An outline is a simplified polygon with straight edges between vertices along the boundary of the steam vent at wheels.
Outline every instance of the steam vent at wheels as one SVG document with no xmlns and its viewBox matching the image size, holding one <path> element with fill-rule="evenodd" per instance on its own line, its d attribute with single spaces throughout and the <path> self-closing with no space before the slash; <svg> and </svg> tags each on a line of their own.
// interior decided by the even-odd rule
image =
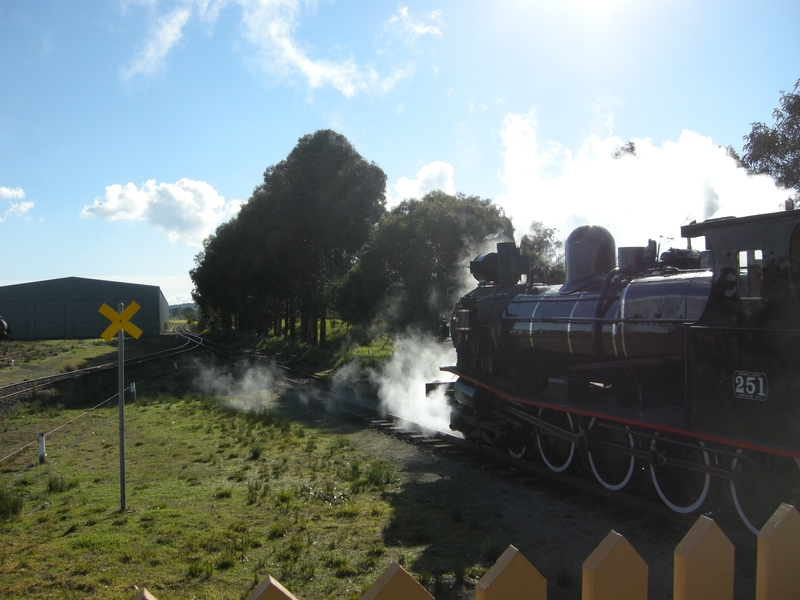
<svg viewBox="0 0 800 600">
<path fill-rule="evenodd" d="M 97 311 L 105 303 L 116 311 L 120 302 L 127 306 L 134 301 L 141 306 L 129 321 L 139 327 L 146 336 L 159 335 L 169 318 L 169 306 L 159 287 L 155 286 L 71 277 L 19 284 L 0 287 L 0 314 L 9 326 L 9 339 L 75 339 L 98 338 L 111 322 Z"/>
</svg>

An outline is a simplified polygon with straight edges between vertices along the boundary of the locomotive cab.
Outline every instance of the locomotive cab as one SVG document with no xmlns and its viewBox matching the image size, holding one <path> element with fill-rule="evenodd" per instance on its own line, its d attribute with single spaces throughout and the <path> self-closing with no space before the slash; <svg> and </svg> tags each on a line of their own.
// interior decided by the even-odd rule
<svg viewBox="0 0 800 600">
<path fill-rule="evenodd" d="M 727 434 L 800 449 L 800 386 L 796 375 L 800 351 L 800 304 L 798 298 L 800 278 L 800 210 L 733 219 L 719 219 L 682 227 L 684 237 L 705 236 L 707 249 L 713 253 L 714 272 L 708 306 L 702 318 L 691 328 L 688 352 L 691 424 L 699 429 L 722 431 Z"/>
</svg>

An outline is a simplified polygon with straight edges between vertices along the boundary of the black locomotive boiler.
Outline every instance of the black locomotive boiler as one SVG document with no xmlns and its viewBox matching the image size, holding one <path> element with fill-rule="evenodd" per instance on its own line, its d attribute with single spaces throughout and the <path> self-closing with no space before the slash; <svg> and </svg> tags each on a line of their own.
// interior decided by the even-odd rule
<svg viewBox="0 0 800 600">
<path fill-rule="evenodd" d="M 449 325 L 457 355 L 457 365 L 441 368 L 458 376 L 448 389 L 452 427 L 468 438 L 543 462 L 551 471 L 581 470 L 609 490 L 648 489 L 676 513 L 712 511 L 738 516 L 755 533 L 782 501 L 796 504 L 800 489 L 800 210 L 739 218 L 714 219 L 681 227 L 690 249 L 671 249 L 658 256 L 656 244 L 615 249 L 614 237 L 602 227 L 586 226 L 574 230 L 565 243 L 566 283 L 562 286 L 539 285 L 513 242 L 497 244 L 497 251 L 477 257 L 469 267 L 479 286 L 458 301 Z"/>
</svg>

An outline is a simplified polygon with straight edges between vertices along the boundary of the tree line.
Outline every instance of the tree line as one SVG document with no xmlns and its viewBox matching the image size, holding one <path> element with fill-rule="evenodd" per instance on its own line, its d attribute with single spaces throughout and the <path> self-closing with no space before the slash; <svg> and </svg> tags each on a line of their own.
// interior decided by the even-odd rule
<svg viewBox="0 0 800 600">
<path fill-rule="evenodd" d="M 328 129 L 302 137 L 286 159 L 266 169 L 263 180 L 235 218 L 219 227 L 206 240 L 190 274 L 194 284 L 193 296 L 206 325 L 302 340 L 313 345 L 326 345 L 328 317 L 335 316 L 351 324 L 363 326 L 377 322 L 390 331 L 413 326 L 433 330 L 444 312 L 449 311 L 458 293 L 466 288 L 467 260 L 480 251 L 492 251 L 496 242 L 514 239 L 514 227 L 501 208 L 489 200 L 461 194 L 451 195 L 436 190 L 419 199 L 409 199 L 386 211 L 386 175 L 377 165 L 364 159 L 344 136 Z M 523 238 L 523 248 L 543 265 L 542 273 L 556 279 L 563 261 L 555 231 L 535 223 L 530 235 Z"/>
</svg>

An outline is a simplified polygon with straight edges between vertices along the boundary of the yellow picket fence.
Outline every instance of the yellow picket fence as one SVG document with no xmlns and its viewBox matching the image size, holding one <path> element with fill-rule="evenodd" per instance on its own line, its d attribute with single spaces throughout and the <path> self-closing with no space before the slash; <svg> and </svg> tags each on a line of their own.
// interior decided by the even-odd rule
<svg viewBox="0 0 800 600">
<path fill-rule="evenodd" d="M 713 520 L 702 515 L 674 550 L 674 600 L 732 600 L 734 583 L 734 547 Z M 758 534 L 755 600 L 790 600 L 800 598 L 800 514 L 792 505 L 782 504 Z M 619 534 L 612 530 L 583 563 L 582 576 L 582 600 L 646 600 L 648 592 L 648 566 L 632 546 Z M 547 579 L 513 546 L 509 546 L 476 585 L 476 600 L 546 600 Z M 434 597 L 394 560 L 363 596 L 361 600 L 430 600 Z M 263 582 L 250 593 L 247 600 L 296 600 L 295 596 L 269 575 Z M 133 600 L 157 600 L 147 590 L 143 589 Z"/>
</svg>

